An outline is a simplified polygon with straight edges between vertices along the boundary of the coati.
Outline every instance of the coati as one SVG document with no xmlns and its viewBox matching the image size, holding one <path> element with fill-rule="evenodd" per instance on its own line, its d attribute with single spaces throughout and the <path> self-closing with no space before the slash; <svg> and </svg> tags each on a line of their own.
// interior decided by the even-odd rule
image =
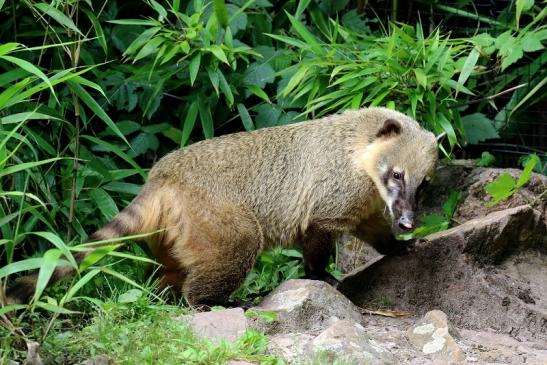
<svg viewBox="0 0 547 365">
<path fill-rule="evenodd" d="M 286 246 L 296 243 L 302 248 L 306 277 L 335 283 L 335 279 L 325 271 L 336 237 L 344 233 L 349 233 L 367 242 L 384 255 L 404 250 L 404 243 L 394 240 L 394 233 L 413 228 L 417 191 L 434 173 L 438 157 L 436 136 L 418 126 L 417 122 L 401 113 L 383 108 L 364 108 L 306 122 L 233 134 L 199 142 L 166 155 L 150 171 L 148 180 L 137 197 L 110 222 L 91 236 L 91 240 L 101 240 L 157 231 L 145 240 L 162 268 L 163 284 L 178 288 L 190 304 L 225 303 L 247 276 L 261 250 L 277 245 Z M 35 278 L 25 277 L 8 294 L 9 302 L 19 302 L 33 294 Z M 71 270 L 56 270 L 52 281 L 58 280 Z"/>
</svg>

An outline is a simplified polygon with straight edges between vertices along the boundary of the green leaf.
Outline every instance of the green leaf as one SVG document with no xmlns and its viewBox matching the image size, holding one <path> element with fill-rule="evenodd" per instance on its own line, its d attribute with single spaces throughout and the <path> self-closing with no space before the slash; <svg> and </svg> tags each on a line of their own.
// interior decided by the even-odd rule
<svg viewBox="0 0 547 365">
<path fill-rule="evenodd" d="M 108 53 L 108 49 L 104 32 L 101 25 L 99 21 L 94 14 L 90 11 L 84 8 L 83 7 L 83 12 L 84 12 L 91 22 L 95 31 L 96 37 L 97 35 L 97 40 L 99 44 L 103 50 L 105 55 Z"/>
<path fill-rule="evenodd" d="M 76 314 L 81 312 L 79 312 L 70 310 L 60 306 L 54 304 L 42 302 L 35 302 L 35 306 L 43 309 L 53 313 L 64 314 Z"/>
<path fill-rule="evenodd" d="M 17 113 L 0 118 L 0 122 L 5 125 L 9 124 L 13 124 L 29 120 L 62 120 L 57 117 L 33 111 L 25 112 Z"/>
<path fill-rule="evenodd" d="M 67 83 L 71 89 L 80 99 L 83 103 L 89 107 L 94 114 L 104 121 L 107 126 L 112 130 L 129 146 L 130 144 L 122 133 L 116 125 L 106 113 L 103 109 L 89 93 L 78 83 L 73 80 L 67 80 Z"/>
<path fill-rule="evenodd" d="M 216 93 L 217 97 L 219 96 L 219 83 L 220 83 L 218 71 L 216 68 L 212 67 L 207 67 L 207 71 L 211 84 L 213 87 Z"/>
<path fill-rule="evenodd" d="M 36 283 L 36 287 L 34 295 L 34 301 L 37 301 L 40 297 L 43 291 L 49 282 L 52 275 L 59 261 L 59 257 L 61 256 L 61 251 L 57 249 L 49 249 L 43 256 L 43 261 L 39 271 L 38 278 Z"/>
<path fill-rule="evenodd" d="M 80 289 L 99 273 L 100 273 L 100 269 L 93 269 L 88 272 L 83 276 L 71 287 L 70 288 L 63 298 L 62 297 L 61 303 L 69 302 Z"/>
<path fill-rule="evenodd" d="M 229 64 L 228 60 L 224 51 L 221 47 L 221 46 L 214 44 L 215 45 L 211 45 L 207 50 L 211 52 L 214 56 L 224 63 Z"/>
<path fill-rule="evenodd" d="M 471 74 L 478 60 L 480 53 L 476 46 L 474 47 L 468 56 L 463 66 L 457 81 L 456 97 L 459 91 L 459 87 L 463 86 Z"/>
<path fill-rule="evenodd" d="M 461 193 L 459 192 L 451 191 L 447 199 L 444 203 L 442 207 L 443 212 L 448 221 L 452 218 L 454 214 L 458 203 L 461 197 Z"/>
<path fill-rule="evenodd" d="M 244 82 L 248 85 L 255 85 L 263 89 L 266 85 L 275 81 L 275 70 L 267 63 L 254 62 L 246 68 L 244 76 Z"/>
<path fill-rule="evenodd" d="M 119 212 L 118 208 L 117 208 L 116 204 L 112 198 L 107 192 L 100 188 L 95 188 L 90 190 L 90 195 L 93 199 L 94 205 L 98 206 L 99 210 L 101 211 L 103 215 L 106 219 L 108 221 L 112 220 Z"/>
<path fill-rule="evenodd" d="M 182 134 L 180 144 L 181 147 L 185 146 L 187 143 L 196 121 L 198 113 L 198 101 L 193 101 L 190 105 L 187 112 L 186 111 L 186 116 L 182 128 Z"/>
<path fill-rule="evenodd" d="M 539 38 L 538 33 L 533 31 L 532 31 L 525 33 L 525 34 L 522 39 L 522 48 L 524 52 L 534 52 L 543 49 L 544 47 L 540 39 Z"/>
<path fill-rule="evenodd" d="M 80 273 L 84 271 L 92 265 L 96 263 L 112 251 L 116 249 L 122 245 L 118 244 L 113 244 L 111 245 L 107 245 L 95 248 L 80 262 L 79 269 Z"/>
<path fill-rule="evenodd" d="M 234 102 L 234 97 L 231 88 L 224 75 L 219 69 L 217 69 L 217 73 L 219 77 L 220 87 L 220 88 L 225 96 L 228 103 L 228 106 L 232 106 Z"/>
<path fill-rule="evenodd" d="M 238 103 L 237 106 L 238 112 L 242 121 L 244 127 L 246 131 L 250 131 L 255 130 L 255 126 L 245 105 Z"/>
<path fill-rule="evenodd" d="M 278 321 L 278 315 L 276 312 L 267 310 L 254 310 L 250 309 L 245 312 L 245 317 L 250 318 L 260 318 L 264 320 L 265 322 L 269 323 L 273 322 Z"/>
<path fill-rule="evenodd" d="M 38 68 L 29 62 L 25 60 L 18 58 L 10 56 L 5 55 L 0 57 L 1 58 L 9 62 L 13 63 L 26 71 L 38 77 L 43 80 L 43 81 L 48 87 L 51 91 L 52 94 L 57 101 L 57 98 L 53 88 L 52 84 L 46 75 Z"/>
<path fill-rule="evenodd" d="M 423 70 L 418 68 L 413 70 L 416 77 L 416 78 L 418 85 L 420 85 L 424 88 L 428 87 L 427 86 L 427 77 Z"/>
<path fill-rule="evenodd" d="M 267 94 L 261 89 L 258 86 L 254 85 L 248 85 L 247 88 L 252 93 L 257 96 L 261 98 L 263 100 L 269 103 L 271 103 L 271 102 Z"/>
<path fill-rule="evenodd" d="M 541 164 L 541 162 L 539 158 L 536 154 L 531 154 L 525 165 L 524 169 L 516 183 L 516 188 L 519 188 L 525 185 L 529 180 L 536 164 Z"/>
<path fill-rule="evenodd" d="M 494 122 L 481 113 L 476 113 L 468 115 L 462 117 L 462 120 L 467 141 L 471 144 L 476 144 L 480 142 L 484 141 L 488 139 L 499 138 L 499 135 L 494 125 Z"/>
<path fill-rule="evenodd" d="M 224 0 L 213 0 L 213 7 L 215 15 L 219 24 L 225 29 L 228 25 L 228 11 Z"/>
<path fill-rule="evenodd" d="M 203 133 L 206 139 L 211 139 L 214 135 L 214 126 L 210 108 L 208 102 L 207 104 L 201 100 L 198 104 L 200 120 L 202 125 Z"/>
<path fill-rule="evenodd" d="M 32 270 L 39 268 L 43 264 L 43 260 L 42 256 L 37 258 L 31 258 L 18 261 L 8 264 L 0 268 L 0 279 L 1 279 L 15 273 Z"/>
<path fill-rule="evenodd" d="M 324 51 L 323 48 L 313 34 L 306 28 L 302 22 L 288 13 L 286 13 L 292 25 L 298 34 L 303 38 L 307 45 L 312 51 L 318 55 L 324 55 Z"/>
<path fill-rule="evenodd" d="M 52 158 L 44 160 L 32 162 L 20 163 L 0 170 L 0 177 L 5 176 L 29 169 L 59 160 L 61 160 L 61 158 Z"/>
<path fill-rule="evenodd" d="M 199 69 L 201 61 L 201 55 L 202 54 L 198 53 L 192 59 L 189 64 L 189 68 L 190 80 L 191 86 L 193 86 L 197 76 Z"/>
<path fill-rule="evenodd" d="M 483 151 L 481 155 L 481 158 L 476 160 L 475 165 L 479 167 L 487 167 L 492 166 L 495 162 L 495 156 L 491 154 L 491 153 L 487 151 Z"/>
<path fill-rule="evenodd" d="M 40 231 L 36 232 L 30 232 L 30 234 L 35 235 L 41 237 L 45 239 L 51 243 L 58 249 L 59 249 L 64 256 L 72 266 L 73 268 L 77 269 L 78 265 L 71 252 L 69 248 L 61 238 L 57 235 L 51 232 L 43 232 Z"/>
<path fill-rule="evenodd" d="M 118 147 L 114 145 L 92 136 L 84 135 L 81 137 L 91 141 L 104 148 L 105 150 L 113 152 L 129 164 L 144 178 L 146 178 L 146 174 L 131 157 L 130 157 Z"/>
<path fill-rule="evenodd" d="M 118 303 L 131 303 L 135 302 L 140 298 L 142 297 L 143 293 L 141 290 L 133 288 L 123 293 L 118 296 Z"/>
<path fill-rule="evenodd" d="M 60 24 L 72 30 L 82 36 L 84 35 L 77 27 L 73 21 L 60 11 L 48 4 L 42 3 L 36 3 L 31 6 L 36 8 L 42 12 L 42 13 L 46 14 L 52 18 Z"/>
<path fill-rule="evenodd" d="M 516 183 L 513 177 L 508 173 L 504 173 L 496 178 L 493 182 L 490 183 L 485 186 L 485 190 L 492 198 L 490 202 L 485 206 L 491 207 L 501 201 L 511 196 L 513 193 L 516 186 Z"/>
</svg>

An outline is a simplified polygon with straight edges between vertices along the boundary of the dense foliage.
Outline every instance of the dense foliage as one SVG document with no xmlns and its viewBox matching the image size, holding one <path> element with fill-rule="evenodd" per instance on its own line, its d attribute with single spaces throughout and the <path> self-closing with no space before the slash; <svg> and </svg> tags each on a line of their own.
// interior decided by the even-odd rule
<svg viewBox="0 0 547 365">
<path fill-rule="evenodd" d="M 458 37 L 449 33 L 449 21 L 439 26 L 417 22 L 388 22 L 378 6 L 357 1 L 308 0 L 271 2 L 264 0 L 204 1 L 127 1 L 101 0 L 41 2 L 27 1 L 0 1 L 0 168 L 0 295 L 19 273 L 40 268 L 38 288 L 29 308 L 11 320 L 3 315 L 15 307 L 0 308 L 2 328 L 2 360 L 14 356 L 17 339 L 46 338 L 60 317 L 79 311 L 89 313 L 133 286 L 160 302 L 166 297 L 155 295 L 145 265 L 154 265 L 136 245 L 120 252 L 114 250 L 124 244 L 116 241 L 78 266 L 71 253 L 90 248 L 81 245 L 92 231 L 117 214 L 138 192 L 152 163 L 174 148 L 225 133 L 287 124 L 349 108 L 379 105 L 409 113 L 435 133 L 447 132 L 448 140 L 442 152 L 451 157 L 460 147 L 505 135 L 518 126 L 530 107 L 544 99 L 547 71 L 545 9 L 540 2 L 518 0 L 491 19 L 468 12 L 465 0 L 461 9 L 432 3 L 423 9 L 434 7 L 456 20 L 481 21 L 488 26 L 470 37 Z M 281 280 L 302 274 L 299 252 L 281 249 L 264 255 L 238 295 L 246 299 L 272 288 Z M 70 282 L 46 290 L 45 285 L 57 265 L 77 266 L 81 275 Z M 40 333 L 28 328 L 38 308 L 54 313 Z M 510 96 L 498 101 L 496 95 Z M 388 9 L 393 17 L 398 9 Z"/>
</svg>

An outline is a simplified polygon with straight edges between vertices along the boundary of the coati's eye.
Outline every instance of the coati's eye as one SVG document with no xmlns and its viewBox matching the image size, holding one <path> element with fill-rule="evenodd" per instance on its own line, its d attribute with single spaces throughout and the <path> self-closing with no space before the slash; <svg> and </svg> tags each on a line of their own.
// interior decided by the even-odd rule
<svg viewBox="0 0 547 365">
<path fill-rule="evenodd" d="M 402 174 L 399 172 L 393 172 L 393 178 L 397 180 L 400 180 L 402 178 Z"/>
</svg>

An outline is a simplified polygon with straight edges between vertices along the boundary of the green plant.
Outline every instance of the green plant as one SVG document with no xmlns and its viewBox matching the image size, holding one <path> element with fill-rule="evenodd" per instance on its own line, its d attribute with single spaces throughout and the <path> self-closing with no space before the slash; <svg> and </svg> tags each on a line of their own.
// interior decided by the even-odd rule
<svg viewBox="0 0 547 365">
<path fill-rule="evenodd" d="M 480 55 L 472 43 L 464 39 L 452 39 L 441 35 L 439 29 L 426 38 L 420 23 L 414 27 L 406 24 L 390 24 L 389 33 L 381 35 L 363 34 L 352 31 L 333 20 L 326 22 L 320 38 L 315 35 L 298 19 L 289 15 L 295 37 L 270 34 L 271 37 L 299 49 L 301 61 L 284 72 L 286 82 L 277 97 L 290 97 L 293 103 L 303 103 L 306 115 L 319 116 L 336 110 L 366 106 L 384 106 L 405 112 L 416 118 L 437 133 L 446 132 L 451 147 L 456 145 L 464 130 L 458 110 L 454 108 L 458 93 L 474 95 L 465 85 L 469 77 L 474 71 L 474 60 Z"/>
<path fill-rule="evenodd" d="M 509 173 L 504 173 L 500 175 L 490 183 L 485 186 L 485 191 L 490 195 L 490 199 L 486 206 L 491 207 L 508 198 L 511 196 L 526 184 L 530 178 L 533 170 L 536 164 L 542 164 L 536 154 L 532 154 L 525 164 L 524 169 L 517 180 L 512 177 Z"/>
<path fill-rule="evenodd" d="M 425 215 L 422 219 L 422 225 L 416 228 L 411 233 L 400 235 L 400 239 L 406 240 L 414 238 L 424 237 L 430 234 L 448 229 L 452 220 L 452 218 L 455 212 L 461 196 L 460 192 L 451 191 L 447 199 L 442 206 L 443 215 L 435 214 L 431 214 Z"/>
<path fill-rule="evenodd" d="M 289 279 L 299 278 L 304 276 L 303 257 L 301 252 L 293 249 L 286 249 L 278 247 L 278 248 L 263 252 L 259 257 L 256 264 L 242 286 L 232 295 L 233 298 L 245 301 L 256 299 L 275 288 L 282 282 Z"/>
<path fill-rule="evenodd" d="M 475 165 L 479 167 L 487 167 L 492 166 L 495 162 L 495 156 L 493 155 L 489 152 L 485 151 L 481 153 L 481 158 L 480 158 L 475 161 Z"/>
</svg>

